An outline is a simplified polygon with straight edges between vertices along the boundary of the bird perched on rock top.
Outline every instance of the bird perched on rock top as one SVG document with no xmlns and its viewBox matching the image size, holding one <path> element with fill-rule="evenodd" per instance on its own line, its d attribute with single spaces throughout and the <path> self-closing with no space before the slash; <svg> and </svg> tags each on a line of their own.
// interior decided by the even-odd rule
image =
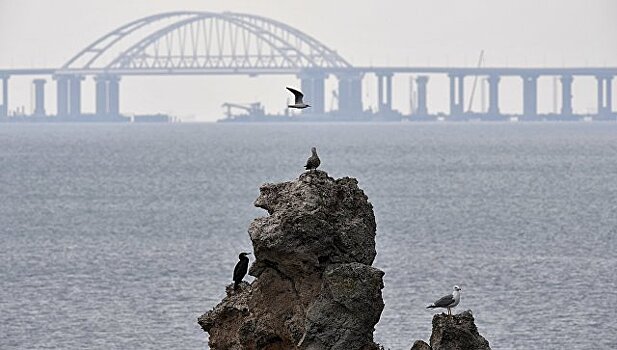
<svg viewBox="0 0 617 350">
<path fill-rule="evenodd" d="M 288 90 L 293 93 L 295 101 L 293 105 L 288 105 L 289 108 L 292 108 L 303 109 L 311 106 L 303 102 L 303 97 L 304 97 L 303 93 L 293 88 L 287 87 L 287 91 Z"/>
<path fill-rule="evenodd" d="M 451 315 L 451 309 L 458 305 L 460 301 L 460 292 L 461 288 L 455 285 L 453 288 L 453 292 L 449 295 L 447 295 L 434 302 L 433 304 L 427 306 L 427 308 L 435 308 L 439 307 L 443 308 L 447 308 L 448 312 L 448 315 Z"/>
<path fill-rule="evenodd" d="M 237 290 L 238 286 L 242 281 L 244 276 L 247 274 L 249 262 L 247 255 L 252 254 L 250 253 L 243 252 L 239 254 L 239 261 L 235 266 L 233 276 L 234 286 L 234 290 Z"/>
<path fill-rule="evenodd" d="M 318 168 L 320 164 L 320 159 L 317 154 L 316 149 L 317 148 L 313 147 L 311 149 L 312 154 L 308 159 L 306 163 L 305 168 L 307 170 L 314 170 Z"/>
</svg>

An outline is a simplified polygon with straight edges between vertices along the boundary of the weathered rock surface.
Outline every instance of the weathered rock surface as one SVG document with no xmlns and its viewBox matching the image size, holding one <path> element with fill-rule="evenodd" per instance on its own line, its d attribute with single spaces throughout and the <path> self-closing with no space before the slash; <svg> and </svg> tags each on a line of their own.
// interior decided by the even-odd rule
<svg viewBox="0 0 617 350">
<path fill-rule="evenodd" d="M 243 283 L 238 291 L 228 288 L 226 297 L 212 310 L 201 316 L 198 321 L 204 330 L 210 334 L 209 344 L 212 349 L 378 349 L 373 340 L 373 331 L 384 306 L 381 292 L 384 272 L 370 266 L 376 256 L 375 245 L 376 225 L 372 206 L 354 178 L 333 179 L 322 171 L 316 170 L 303 173 L 296 181 L 263 185 L 255 205 L 268 211 L 268 216 L 255 219 L 248 229 L 256 259 L 248 273 L 256 278 L 251 284 Z"/>
<path fill-rule="evenodd" d="M 422 340 L 418 340 L 416 341 L 415 341 L 410 350 L 431 350 L 431 348 L 427 343 Z"/>
<path fill-rule="evenodd" d="M 473 315 L 469 309 L 459 314 L 454 315 L 450 317 L 445 314 L 438 314 L 433 317 L 432 324 L 432 334 L 430 339 L 430 343 L 432 350 L 490 350 L 489 343 L 485 338 L 480 335 L 475 324 Z"/>
</svg>

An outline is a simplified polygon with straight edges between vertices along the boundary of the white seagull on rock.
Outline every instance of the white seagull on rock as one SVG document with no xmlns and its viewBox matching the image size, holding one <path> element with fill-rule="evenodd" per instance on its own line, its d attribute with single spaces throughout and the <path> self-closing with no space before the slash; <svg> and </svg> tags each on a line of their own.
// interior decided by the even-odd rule
<svg viewBox="0 0 617 350">
<path fill-rule="evenodd" d="M 427 306 L 427 308 L 436 308 L 438 307 L 443 308 L 447 308 L 448 312 L 448 315 L 451 315 L 451 309 L 458 305 L 460 301 L 460 293 L 461 287 L 454 285 L 452 293 L 443 297 L 436 301 L 432 304 Z"/>
<path fill-rule="evenodd" d="M 294 104 L 287 106 L 291 108 L 303 109 L 309 107 L 311 106 L 303 102 L 303 97 L 304 97 L 303 93 L 293 88 L 287 87 L 287 91 L 288 90 L 294 94 L 295 100 Z"/>
</svg>

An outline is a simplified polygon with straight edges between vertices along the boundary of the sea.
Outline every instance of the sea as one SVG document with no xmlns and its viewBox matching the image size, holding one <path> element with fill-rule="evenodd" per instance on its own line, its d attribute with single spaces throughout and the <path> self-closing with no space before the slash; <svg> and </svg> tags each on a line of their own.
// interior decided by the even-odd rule
<svg viewBox="0 0 617 350">
<path fill-rule="evenodd" d="M 252 205 L 262 184 L 297 179 L 312 147 L 316 146 L 322 161 L 321 168 L 333 177 L 355 176 L 374 207 L 377 223 L 375 266 L 385 271 L 383 297 L 386 305 L 374 332 L 375 340 L 387 349 L 409 349 L 416 339 L 430 339 L 432 316 L 440 310 L 428 310 L 424 307 L 459 285 L 462 289 L 461 303 L 454 311 L 472 310 L 478 330 L 490 343 L 491 349 L 617 349 L 617 123 L 492 123 L 241 124 L 0 124 L 0 349 L 207 349 L 207 338 L 196 319 L 223 299 L 239 252 L 252 250 L 247 228 L 252 220 L 268 213 Z"/>
</svg>

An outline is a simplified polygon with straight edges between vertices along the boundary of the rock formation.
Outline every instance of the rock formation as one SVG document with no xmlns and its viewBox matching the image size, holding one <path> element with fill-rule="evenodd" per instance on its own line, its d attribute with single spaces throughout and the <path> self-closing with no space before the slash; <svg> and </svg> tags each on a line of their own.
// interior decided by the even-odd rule
<svg viewBox="0 0 617 350">
<path fill-rule="evenodd" d="M 244 281 L 237 292 L 227 287 L 227 296 L 214 309 L 199 317 L 198 322 L 209 335 L 209 344 L 212 349 L 341 349 L 373 350 L 379 348 L 373 341 L 373 331 L 384 306 L 381 291 L 383 287 L 383 272 L 371 266 L 376 254 L 375 247 L 376 224 L 372 206 L 364 193 L 357 185 L 357 180 L 347 177 L 335 180 L 322 171 L 314 170 L 302 174 L 297 181 L 262 185 L 255 205 L 266 210 L 269 215 L 255 219 L 248 229 L 256 259 L 248 273 L 256 278 L 250 285 Z"/>
<path fill-rule="evenodd" d="M 423 341 L 416 341 L 410 350 L 490 350 L 488 341 L 480 335 L 475 324 L 473 316 L 470 309 L 459 314 L 449 316 L 443 313 L 434 315 L 432 322 L 432 332 L 430 340 L 430 346 Z"/>
<path fill-rule="evenodd" d="M 431 348 L 427 343 L 422 340 L 416 340 L 412 346 L 411 350 L 431 350 Z"/>
</svg>

